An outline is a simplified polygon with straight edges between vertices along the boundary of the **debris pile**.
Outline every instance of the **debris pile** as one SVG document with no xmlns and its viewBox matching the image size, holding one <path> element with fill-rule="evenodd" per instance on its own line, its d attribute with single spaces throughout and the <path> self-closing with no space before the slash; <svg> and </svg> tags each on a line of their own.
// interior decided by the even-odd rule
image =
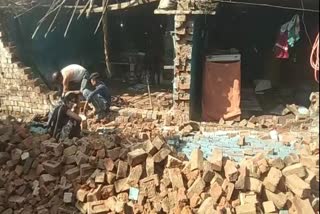
<svg viewBox="0 0 320 214">
<path fill-rule="evenodd" d="M 115 135 L 101 136 L 90 136 L 79 139 L 73 139 L 58 143 L 47 135 L 32 136 L 22 124 L 10 124 L 0 125 L 0 160 L 1 164 L 0 177 L 0 213 L 77 213 L 77 212 L 94 214 L 109 213 L 214 213 L 214 210 L 229 213 L 274 213 L 280 210 L 288 210 L 293 213 L 316 213 L 319 209 L 319 156 L 319 140 L 306 143 L 301 149 L 300 155 L 290 155 L 283 160 L 279 158 L 268 160 L 260 153 L 239 163 L 235 162 L 224 156 L 221 150 L 215 149 L 208 160 L 204 159 L 201 149 L 193 150 L 189 161 L 185 154 L 176 152 L 173 148 L 169 147 L 165 140 L 161 137 L 138 144 L 131 144 L 127 141 Z"/>
<path fill-rule="evenodd" d="M 125 94 L 121 96 L 121 99 L 125 101 L 126 101 L 128 107 L 139 109 L 148 109 L 148 110 L 152 109 L 156 111 L 160 111 L 169 110 L 173 104 L 173 96 L 171 93 L 165 92 L 154 92 L 149 95 L 148 93 L 144 93 L 140 95 L 135 94 L 133 97 L 133 95 Z"/>
</svg>

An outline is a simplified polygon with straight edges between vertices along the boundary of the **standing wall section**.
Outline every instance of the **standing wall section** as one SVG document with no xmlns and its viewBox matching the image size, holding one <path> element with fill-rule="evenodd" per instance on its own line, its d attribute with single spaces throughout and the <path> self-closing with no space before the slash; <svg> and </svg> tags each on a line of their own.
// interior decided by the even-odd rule
<svg viewBox="0 0 320 214">
<path fill-rule="evenodd" d="M 0 27 L 0 114 L 5 115 L 18 116 L 43 115 L 47 114 L 56 99 L 56 92 L 50 92 L 46 85 L 38 78 L 34 78 L 31 68 L 24 66 L 24 64 L 18 60 L 15 47 L 12 42 L 10 42 Z"/>
<path fill-rule="evenodd" d="M 173 91 L 174 99 L 174 108 L 178 110 L 182 111 L 187 114 L 189 114 L 190 104 L 190 95 L 191 73 L 191 65 L 192 51 L 193 29 L 193 21 L 191 16 L 185 15 L 175 15 L 175 47 L 176 57 L 174 61 L 174 93 Z"/>
</svg>

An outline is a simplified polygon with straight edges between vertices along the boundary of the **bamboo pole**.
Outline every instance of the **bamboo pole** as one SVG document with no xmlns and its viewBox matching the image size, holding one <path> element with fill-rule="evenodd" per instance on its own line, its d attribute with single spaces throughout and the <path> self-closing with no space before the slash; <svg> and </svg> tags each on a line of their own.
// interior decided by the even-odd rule
<svg viewBox="0 0 320 214">
<path fill-rule="evenodd" d="M 67 27 L 64 34 L 64 37 L 66 37 L 71 24 L 76 11 L 76 7 L 78 6 L 80 0 L 77 0 L 76 2 L 75 9 L 74 9 L 70 19 L 68 23 Z"/>
<path fill-rule="evenodd" d="M 56 14 L 49 27 L 44 37 L 46 38 L 47 36 L 51 30 L 53 26 L 53 25 L 55 22 L 62 8 L 62 5 L 58 10 Z"/>
<path fill-rule="evenodd" d="M 150 86 L 149 79 L 150 75 L 148 70 L 148 74 L 146 79 L 147 83 L 147 87 L 148 91 L 149 101 L 151 109 L 152 111 L 153 109 L 153 105 L 152 100 Z"/>
<path fill-rule="evenodd" d="M 108 42 L 108 28 L 107 9 L 103 15 L 102 23 L 103 27 L 104 45 L 104 52 L 105 56 L 106 70 L 107 68 L 106 73 L 109 78 L 110 77 L 112 76 L 110 65 L 108 49 L 109 49 Z M 107 8 L 108 0 L 103 0 L 105 7 L 106 8 Z"/>
</svg>

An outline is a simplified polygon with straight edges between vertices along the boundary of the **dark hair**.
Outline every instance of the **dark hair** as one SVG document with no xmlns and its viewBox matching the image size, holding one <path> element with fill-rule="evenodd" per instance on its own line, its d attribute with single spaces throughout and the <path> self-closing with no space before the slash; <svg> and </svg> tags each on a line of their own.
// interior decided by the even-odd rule
<svg viewBox="0 0 320 214">
<path fill-rule="evenodd" d="M 100 78 L 100 74 L 96 72 L 94 73 L 92 73 L 89 78 L 89 80 L 99 80 Z"/>
<path fill-rule="evenodd" d="M 71 92 L 67 92 L 65 96 L 62 97 L 62 102 L 63 100 L 64 104 L 67 104 L 72 101 L 75 102 L 76 102 L 77 95 Z"/>
<path fill-rule="evenodd" d="M 60 80 L 62 77 L 62 73 L 59 71 L 55 72 L 52 74 L 52 80 L 55 82 L 61 81 Z"/>
</svg>

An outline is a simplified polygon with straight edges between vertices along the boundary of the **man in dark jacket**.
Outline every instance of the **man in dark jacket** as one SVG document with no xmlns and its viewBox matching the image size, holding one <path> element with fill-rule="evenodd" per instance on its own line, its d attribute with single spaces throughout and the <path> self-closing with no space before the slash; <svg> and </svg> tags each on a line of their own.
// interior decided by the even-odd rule
<svg viewBox="0 0 320 214">
<path fill-rule="evenodd" d="M 81 129 L 80 125 L 82 120 L 80 116 L 71 110 L 76 103 L 77 97 L 77 95 L 72 92 L 67 92 L 62 98 L 60 102 L 55 108 L 52 113 L 47 124 L 49 134 L 54 138 L 60 141 L 62 141 L 69 138 L 70 139 L 74 137 L 80 137 Z"/>
<path fill-rule="evenodd" d="M 101 81 L 100 76 L 98 73 L 94 73 L 90 75 L 89 79 L 91 83 L 94 88 L 94 90 L 92 91 L 88 89 L 84 89 L 83 94 L 84 98 L 85 96 L 86 102 L 84 108 L 84 113 L 86 113 L 86 110 L 89 103 L 91 103 L 94 107 L 97 120 L 101 120 L 102 119 L 106 116 L 109 111 L 109 110 L 111 103 L 111 95 L 109 90 L 105 84 Z"/>
</svg>

